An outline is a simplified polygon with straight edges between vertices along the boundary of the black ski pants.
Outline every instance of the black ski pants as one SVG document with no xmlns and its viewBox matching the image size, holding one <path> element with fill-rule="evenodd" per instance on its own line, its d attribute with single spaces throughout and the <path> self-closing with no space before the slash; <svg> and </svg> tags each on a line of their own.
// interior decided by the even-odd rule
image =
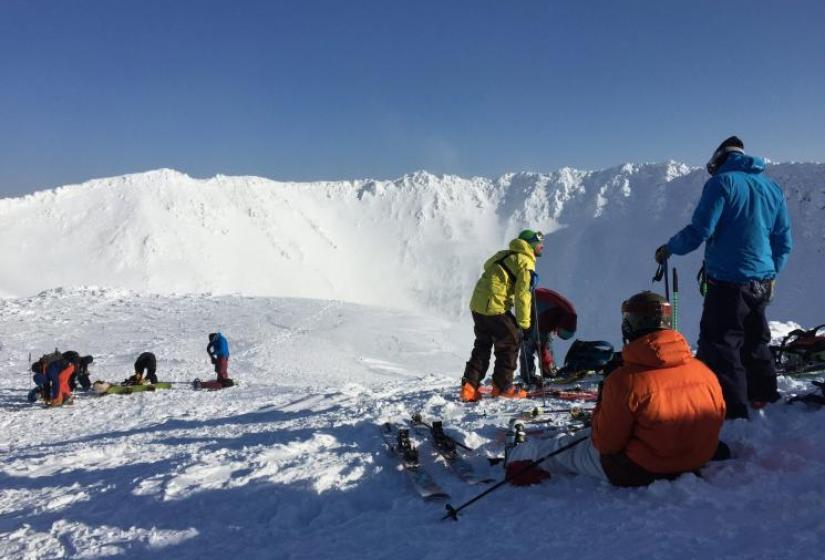
<svg viewBox="0 0 825 560">
<path fill-rule="evenodd" d="M 522 338 L 521 330 L 512 314 L 508 313 L 491 316 L 486 316 L 473 312 L 475 341 L 470 359 L 466 364 L 463 380 L 470 383 L 477 388 L 485 376 L 490 363 L 492 349 L 495 353 L 495 362 L 493 374 L 493 383 L 502 391 L 507 390 L 512 384 Z"/>
<path fill-rule="evenodd" d="M 135 374 L 144 374 L 147 379 L 153 384 L 157 384 L 158 380 L 156 374 L 156 356 L 151 352 L 145 352 L 140 354 L 134 365 Z"/>
<path fill-rule="evenodd" d="M 771 298 L 772 285 L 770 280 L 753 281 L 743 284 L 726 283 L 709 279 L 701 321 L 697 355 L 717 376 L 723 391 L 727 410 L 726 418 L 748 418 L 749 404 L 756 401 L 773 402 L 779 398 L 772 354 L 768 347 L 770 332 L 765 315 L 765 310 Z"/>
</svg>

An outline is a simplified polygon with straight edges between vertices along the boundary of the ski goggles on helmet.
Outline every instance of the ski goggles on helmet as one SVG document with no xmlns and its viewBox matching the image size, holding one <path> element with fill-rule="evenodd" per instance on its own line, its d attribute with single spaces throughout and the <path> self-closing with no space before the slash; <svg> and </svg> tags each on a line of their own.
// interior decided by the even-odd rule
<svg viewBox="0 0 825 560">
<path fill-rule="evenodd" d="M 534 246 L 542 244 L 544 240 L 544 236 L 542 232 L 536 231 L 530 239 L 526 239 L 527 243 Z"/>
<path fill-rule="evenodd" d="M 730 153 L 735 152 L 744 153 L 743 149 L 736 146 L 724 146 L 716 150 L 706 165 L 706 169 L 710 175 L 714 175 L 727 159 Z"/>
<path fill-rule="evenodd" d="M 573 337 L 575 333 L 571 331 L 564 329 L 559 329 L 558 328 L 557 333 L 560 338 L 564 340 L 568 340 Z"/>
</svg>

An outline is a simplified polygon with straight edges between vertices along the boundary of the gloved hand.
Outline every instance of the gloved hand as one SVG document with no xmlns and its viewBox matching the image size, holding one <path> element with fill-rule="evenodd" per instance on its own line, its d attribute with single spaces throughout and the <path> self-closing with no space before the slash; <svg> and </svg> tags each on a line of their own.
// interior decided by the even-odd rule
<svg viewBox="0 0 825 560">
<path fill-rule="evenodd" d="M 539 275 L 536 271 L 531 271 L 531 275 L 530 288 L 531 290 L 535 290 L 537 287 L 539 283 Z"/>
<path fill-rule="evenodd" d="M 662 264 L 669 258 L 671 254 L 668 248 L 667 244 L 657 247 L 655 254 L 655 259 L 658 264 Z"/>
</svg>

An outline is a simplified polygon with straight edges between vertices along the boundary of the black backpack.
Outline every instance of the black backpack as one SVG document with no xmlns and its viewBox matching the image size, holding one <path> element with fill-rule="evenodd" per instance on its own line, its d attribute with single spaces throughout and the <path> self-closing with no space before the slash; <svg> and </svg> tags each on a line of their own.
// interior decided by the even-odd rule
<svg viewBox="0 0 825 560">
<path fill-rule="evenodd" d="M 613 345 L 605 341 L 587 341 L 576 339 L 570 347 L 565 357 L 564 369 L 567 371 L 582 371 L 587 370 L 598 371 L 602 370 L 613 357 L 614 353 L 614 349 Z"/>
<path fill-rule="evenodd" d="M 32 364 L 31 369 L 33 373 L 45 373 L 49 366 L 56 361 L 64 359 L 62 354 L 56 347 L 54 352 L 42 355 L 37 361 Z"/>
</svg>

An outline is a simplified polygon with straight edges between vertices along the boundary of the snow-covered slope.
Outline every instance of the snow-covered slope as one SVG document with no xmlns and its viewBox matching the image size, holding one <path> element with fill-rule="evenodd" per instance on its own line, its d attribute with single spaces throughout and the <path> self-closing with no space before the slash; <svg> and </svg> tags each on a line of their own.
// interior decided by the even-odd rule
<svg viewBox="0 0 825 560">
<path fill-rule="evenodd" d="M 6 259 L 0 273 L 0 294 L 21 296 L 60 286 L 98 285 L 161 293 L 226 293 L 331 299 L 390 307 L 424 309 L 454 318 L 467 317 L 466 304 L 483 261 L 526 226 L 552 232 L 539 268 L 543 284 L 568 294 L 580 308 L 582 337 L 615 339 L 618 304 L 629 294 L 648 287 L 655 268 L 651 253 L 689 220 L 707 174 L 674 162 L 659 164 L 631 165 L 595 172 L 564 169 L 548 174 L 529 173 L 509 174 L 495 180 L 433 175 L 421 172 L 393 181 L 282 183 L 254 177 L 218 177 L 200 181 L 169 169 L 95 181 L 0 201 L 0 250 Z M 786 273 L 782 275 L 772 317 L 807 324 L 822 320 L 825 297 L 820 289 L 825 236 L 825 164 L 779 164 L 769 170 L 786 188 L 797 244 Z M 701 303 L 693 279 L 701 261 L 701 250 L 690 256 L 672 260 L 682 277 L 682 328 L 694 340 Z"/>
<path fill-rule="evenodd" d="M 416 410 L 429 418 L 444 418 L 447 431 L 480 452 L 470 459 L 480 473 L 500 479 L 502 472 L 484 459 L 503 452 L 503 430 L 511 416 L 536 404 L 492 399 L 473 406 L 456 402 L 457 378 L 467 352 L 447 322 L 422 315 L 330 301 L 269 298 L 141 295 L 120 290 L 51 290 L 30 298 L 0 300 L 0 557 L 6 559 L 97 558 L 362 560 L 366 559 L 633 558 L 813 558 L 821 545 L 825 414 L 799 406 L 771 405 L 748 421 L 727 422 L 723 434 L 738 458 L 706 467 L 701 478 L 690 475 L 642 489 L 619 489 L 581 477 L 558 476 L 536 488 L 503 487 L 466 510 L 458 523 L 442 520 L 443 504 L 424 503 L 383 447 L 377 428 L 383 421 L 408 419 Z M 207 333 L 217 325 L 229 336 L 233 352 L 229 370 L 240 386 L 218 392 L 194 392 L 185 384 L 158 393 L 101 397 L 79 394 L 75 405 L 49 410 L 23 402 L 30 383 L 26 370 L 28 351 L 50 350 L 58 340 L 62 348 L 95 353 L 92 376 L 116 381 L 129 375 L 134 357 L 146 349 L 158 353 L 160 378 L 177 382 L 213 375 L 204 351 Z M 465 484 L 436 460 L 426 439 L 414 433 L 424 465 L 458 505 L 486 488 Z M 782 380 L 782 391 L 803 391 L 804 383 Z M 570 406 L 570 402 L 548 401 L 548 409 Z"/>
</svg>

